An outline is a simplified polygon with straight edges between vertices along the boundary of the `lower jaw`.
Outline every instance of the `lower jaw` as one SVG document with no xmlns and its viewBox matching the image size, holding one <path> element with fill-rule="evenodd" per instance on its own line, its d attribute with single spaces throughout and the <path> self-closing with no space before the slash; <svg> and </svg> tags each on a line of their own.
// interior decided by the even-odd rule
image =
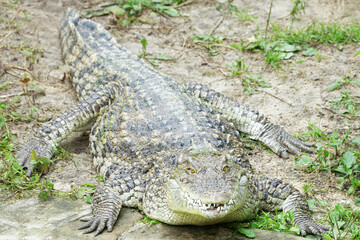
<svg viewBox="0 0 360 240">
<path fill-rule="evenodd" d="M 204 212 L 202 212 L 202 216 L 205 218 L 212 219 L 216 219 L 225 217 L 225 216 L 229 213 L 215 210 L 209 210 Z"/>
<path fill-rule="evenodd" d="M 171 219 L 164 221 L 165 222 L 172 225 L 193 225 L 197 226 L 210 225 L 221 223 L 232 222 L 236 219 L 233 219 L 228 215 L 225 214 L 217 216 L 210 216 L 203 214 L 199 215 L 191 214 L 182 213 L 184 214 L 177 214 L 173 215 Z"/>
</svg>

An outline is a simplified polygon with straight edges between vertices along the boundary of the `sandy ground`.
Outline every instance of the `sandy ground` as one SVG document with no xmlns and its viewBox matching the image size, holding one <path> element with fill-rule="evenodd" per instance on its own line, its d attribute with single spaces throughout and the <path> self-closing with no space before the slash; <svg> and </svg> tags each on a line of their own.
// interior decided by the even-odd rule
<svg viewBox="0 0 360 240">
<path fill-rule="evenodd" d="M 134 53 L 140 53 L 142 48 L 139 40 L 144 36 L 148 42 L 147 52 L 151 56 L 163 54 L 173 57 L 174 61 L 161 61 L 155 68 L 181 82 L 193 81 L 199 82 L 224 94 L 245 103 L 259 110 L 275 123 L 284 126 L 289 132 L 296 133 L 305 131 L 309 121 L 318 123 L 325 131 L 344 130 L 348 125 L 359 126 L 359 119 L 346 123 L 341 115 L 326 110 L 332 106 L 328 101 L 340 95 L 340 91 L 326 92 L 327 86 L 333 82 L 348 76 L 360 78 L 360 60 L 353 57 L 360 44 L 346 44 L 341 52 L 333 45 L 322 45 L 316 46 L 318 50 L 325 58 L 320 61 L 314 57 L 305 57 L 300 53 L 281 64 L 282 70 L 275 70 L 267 65 L 262 54 L 236 51 L 226 48 L 219 48 L 220 55 L 211 56 L 201 47 L 192 43 L 191 36 L 211 32 L 218 23 L 222 21 L 213 35 L 226 38 L 225 45 L 243 40 L 247 41 L 255 34 L 257 27 L 265 29 L 270 1 L 234 1 L 233 4 L 248 9 L 249 13 L 258 18 L 253 22 L 241 22 L 231 15 L 222 16 L 215 6 L 216 1 L 202 1 L 198 0 L 180 8 L 181 12 L 188 13 L 190 17 L 166 18 L 159 15 L 153 16 L 148 13 L 143 15 L 152 24 L 136 23 L 127 28 L 113 26 L 113 15 L 93 19 L 106 26 L 119 43 Z M 35 115 L 48 120 L 76 102 L 76 96 L 69 79 L 59 67 L 63 65 L 59 47 L 58 26 L 65 9 L 70 6 L 77 9 L 92 7 L 102 1 L 46 0 L 31 1 L 23 0 L 19 8 L 4 10 L 7 1 L 1 1 L 1 17 L 15 20 L 10 24 L 17 24 L 16 29 L 0 21 L 0 69 L 12 66 L 29 69 L 35 75 L 30 77 L 45 91 L 45 95 L 39 94 L 23 95 L 15 105 L 16 110 L 29 113 L 32 106 L 36 107 Z M 309 174 L 294 165 L 294 156 L 286 160 L 266 151 L 261 151 L 249 159 L 258 173 L 281 179 L 294 185 L 301 190 L 304 185 L 314 184 L 312 196 L 324 200 L 329 203 L 350 201 L 346 195 L 331 186 L 335 185 L 335 175 L 323 172 Z M 88 146 L 88 134 L 79 132 L 73 134 L 61 145 L 73 155 L 74 161 L 68 160 L 57 161 L 46 175 L 55 185 L 56 189 L 69 190 L 71 185 L 78 186 L 85 183 L 97 183 Z M 326 23 L 336 22 L 349 22 L 353 16 L 360 16 L 360 3 L 356 1 L 339 1 L 313 0 L 307 2 L 306 13 L 300 16 L 301 20 L 294 23 L 298 27 L 309 24 L 314 20 L 320 20 Z M 225 65 L 242 57 L 248 67 L 248 73 L 260 77 L 273 86 L 251 96 L 243 93 L 240 77 L 227 77 L 222 73 L 232 71 Z M 23 84 L 19 81 L 27 71 L 13 68 L 0 78 L 0 84 L 9 83 L 6 87 L 0 89 L 0 96 L 22 92 Z M 290 23 L 289 13 L 292 7 L 291 0 L 274 0 L 271 21 L 287 27 Z M 40 125 L 36 120 L 28 122 L 16 121 L 8 125 L 19 145 Z M 24 43 L 43 50 L 43 56 L 37 55 L 38 63 L 30 64 L 19 50 Z M 340 89 L 360 96 L 360 88 L 350 85 Z M 357 129 L 350 133 L 352 138 L 360 135 Z M 15 98 L 9 97 L 5 101 L 11 101 Z"/>
</svg>

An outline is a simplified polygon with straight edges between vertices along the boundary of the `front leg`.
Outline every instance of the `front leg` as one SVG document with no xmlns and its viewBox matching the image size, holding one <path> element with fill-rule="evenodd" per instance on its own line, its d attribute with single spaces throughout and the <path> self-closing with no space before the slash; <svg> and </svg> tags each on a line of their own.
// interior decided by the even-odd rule
<svg viewBox="0 0 360 240">
<path fill-rule="evenodd" d="M 120 89 L 119 84 L 115 83 L 113 84 L 109 84 L 98 90 L 99 91 L 86 97 L 69 109 L 65 111 L 48 122 L 38 129 L 32 138 L 28 139 L 20 148 L 16 154 L 15 158 L 18 160 L 20 166 L 23 166 L 27 171 L 27 176 L 30 176 L 34 166 L 30 164 L 32 151 L 36 152 L 37 156 L 51 158 L 55 150 L 55 146 L 75 130 L 82 127 L 95 118 L 103 111 L 105 107 L 112 103 Z"/>
<path fill-rule="evenodd" d="M 92 216 L 84 217 L 79 220 L 88 222 L 86 223 L 78 229 L 82 229 L 89 228 L 83 233 L 88 233 L 92 232 L 96 230 L 95 236 L 102 232 L 106 226 L 109 232 L 111 232 L 119 214 L 122 206 L 122 202 L 120 194 L 117 189 L 113 187 L 110 181 L 107 181 L 99 186 L 92 197 L 92 206 L 93 214 Z"/>
<path fill-rule="evenodd" d="M 204 104 L 208 105 L 221 113 L 225 117 L 234 124 L 238 130 L 247 134 L 252 139 L 261 141 L 273 151 L 283 158 L 288 158 L 288 151 L 299 156 L 302 151 L 307 152 L 313 152 L 315 151 L 311 148 L 312 144 L 304 142 L 292 136 L 281 127 L 272 123 L 264 116 L 257 111 L 252 109 L 245 105 L 226 97 L 215 91 L 196 83 L 188 83 L 186 87 L 189 92 L 201 99 Z"/>
<path fill-rule="evenodd" d="M 323 233 L 327 233 L 329 229 L 328 227 L 321 224 L 317 223 L 312 219 L 311 214 L 307 202 L 302 194 L 296 189 L 292 186 L 284 183 L 280 180 L 276 179 L 270 179 L 265 177 L 257 178 L 259 179 L 254 178 L 252 183 L 255 188 L 255 192 L 260 202 L 260 208 L 264 210 L 270 211 L 281 210 L 285 212 L 291 211 L 294 215 L 294 224 L 300 228 L 301 235 L 311 234 L 320 235 Z"/>
<path fill-rule="evenodd" d="M 78 229 L 88 229 L 83 233 L 89 233 L 95 231 L 95 236 L 102 232 L 106 227 L 109 232 L 111 232 L 120 212 L 122 206 L 141 208 L 142 206 L 142 201 L 146 186 L 146 181 L 143 174 L 145 167 L 122 167 L 115 164 L 111 164 L 107 172 L 109 176 L 105 182 L 98 186 L 92 197 L 92 208 L 93 212 L 92 216 L 84 217 L 79 220 L 88 222 Z"/>
</svg>

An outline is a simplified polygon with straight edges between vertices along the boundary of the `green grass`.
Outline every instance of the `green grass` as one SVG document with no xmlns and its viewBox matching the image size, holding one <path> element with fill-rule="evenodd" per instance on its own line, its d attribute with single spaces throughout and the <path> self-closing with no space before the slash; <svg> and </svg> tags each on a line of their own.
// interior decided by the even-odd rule
<svg viewBox="0 0 360 240">
<path fill-rule="evenodd" d="M 261 211 L 261 213 L 257 215 L 255 219 L 249 222 L 249 227 L 251 228 L 264 229 L 279 232 L 284 232 L 286 233 L 299 235 L 300 231 L 299 227 L 293 225 L 294 215 L 292 212 L 277 212 L 277 211 L 273 214 L 269 212 L 267 212 Z"/>
<path fill-rule="evenodd" d="M 318 222 L 331 227 L 327 234 L 323 234 L 322 237 L 311 235 L 306 236 L 307 239 L 322 239 L 353 240 L 359 239 L 360 235 L 360 211 L 356 210 L 345 204 L 344 206 L 338 203 L 331 207 L 328 207 L 326 203 L 316 199 L 308 200 L 310 209 L 315 210 L 319 210 L 325 213 L 322 218 L 317 221 Z M 247 223 L 232 223 L 227 226 L 246 236 L 252 238 L 253 231 L 249 228 L 267 230 L 286 233 L 296 235 L 300 235 L 300 228 L 293 225 L 294 215 L 290 212 L 278 212 L 272 213 L 261 211 L 256 217 L 255 219 Z M 358 199 L 359 205 L 360 207 L 360 199 Z"/>
<path fill-rule="evenodd" d="M 353 194 L 358 195 L 360 192 L 360 168 L 360 148 L 359 146 L 360 140 L 359 136 L 351 139 L 349 136 L 349 130 L 345 133 L 340 134 L 337 130 L 329 134 L 328 134 L 314 124 L 309 123 L 308 127 L 310 131 L 300 134 L 307 137 L 311 141 L 316 141 L 317 153 L 314 159 L 307 155 L 302 155 L 296 159 L 296 165 L 300 166 L 305 170 L 309 172 L 324 170 L 330 174 L 332 173 L 336 173 L 337 179 L 337 184 L 339 188 L 346 190 L 348 194 Z"/>
<path fill-rule="evenodd" d="M 272 85 L 264 81 L 261 77 L 257 77 L 252 75 L 247 75 L 243 78 L 242 79 L 242 83 L 241 83 L 244 88 L 243 89 L 243 93 L 251 95 L 255 93 L 256 92 L 262 92 L 260 91 L 264 88 L 268 88 L 272 87 Z"/>
<path fill-rule="evenodd" d="M 148 62 L 155 66 L 157 66 L 159 65 L 159 61 L 157 60 L 164 61 L 170 61 L 174 60 L 173 58 L 168 56 L 164 54 L 159 54 L 158 56 L 154 57 L 155 56 L 150 56 L 146 50 L 147 48 L 148 43 L 146 39 L 147 38 L 143 38 L 145 37 L 141 38 L 140 42 L 142 46 L 142 52 L 137 54 L 138 57 L 146 59 Z"/>
<path fill-rule="evenodd" d="M 191 38 L 192 42 L 195 44 L 199 45 L 208 52 L 209 55 L 214 56 L 218 55 L 220 53 L 217 48 L 217 47 L 222 45 L 220 44 L 226 39 L 223 37 L 218 37 L 206 34 L 201 34 L 199 35 L 193 35 Z"/>
<path fill-rule="evenodd" d="M 352 77 L 346 76 L 342 79 L 338 80 L 331 84 L 327 87 L 327 91 L 332 91 L 341 89 L 341 87 L 345 85 L 349 85 L 353 83 L 360 87 L 360 79 L 359 79 Z"/>
<path fill-rule="evenodd" d="M 177 7 L 183 3 L 183 0 L 126 0 L 121 0 L 116 2 L 99 4 L 97 8 L 93 9 L 87 9 L 83 11 L 83 16 L 90 18 L 94 17 L 107 15 L 111 14 L 115 16 L 118 20 L 118 24 L 124 26 L 128 26 L 133 22 L 138 20 L 145 10 L 149 10 L 155 13 L 171 17 L 188 16 L 188 15 L 177 10 Z"/>
<path fill-rule="evenodd" d="M 334 110 L 340 110 L 341 115 L 342 114 L 347 114 L 344 116 L 349 116 L 348 118 L 352 119 L 360 117 L 360 96 L 354 95 L 352 95 L 348 92 L 342 92 L 341 95 L 336 98 L 331 100 L 332 105 Z"/>
<path fill-rule="evenodd" d="M 139 221 L 146 223 L 149 227 L 153 225 L 154 224 L 159 223 L 161 222 L 155 219 L 149 218 L 149 217 L 145 215 L 143 219 Z"/>
<path fill-rule="evenodd" d="M 238 20 L 241 22 L 251 22 L 258 18 L 257 17 L 251 14 L 249 14 L 247 9 L 246 8 L 242 8 L 240 9 L 235 5 L 230 2 L 232 1 L 227 1 L 229 2 L 223 3 L 216 2 L 215 5 L 216 9 L 225 15 L 232 15 L 234 14 L 237 20 Z"/>
<path fill-rule="evenodd" d="M 340 24 L 338 23 L 326 24 L 318 22 L 314 22 L 314 23 L 299 29 L 293 29 L 292 26 L 288 27 L 283 27 L 277 24 L 271 23 L 271 32 L 268 32 L 266 39 L 260 32 L 254 36 L 255 40 L 246 44 L 242 43 L 240 50 L 248 50 L 254 52 L 260 52 L 264 53 L 266 62 L 271 66 L 275 68 L 279 68 L 282 61 L 291 58 L 295 52 L 302 51 L 304 56 L 311 56 L 316 55 L 316 49 L 314 46 L 321 44 L 336 44 L 339 50 L 342 50 L 344 44 L 360 42 L 360 22 L 354 22 L 350 24 Z"/>
<path fill-rule="evenodd" d="M 247 72 L 248 68 L 245 63 L 244 59 L 242 58 L 240 59 L 239 59 L 234 62 L 229 63 L 227 66 L 232 69 L 232 73 L 231 71 L 229 74 L 230 77 L 237 76 L 241 75 Z"/>
<path fill-rule="evenodd" d="M 19 122 L 27 122 L 34 121 L 39 122 L 46 121 L 35 114 L 40 110 L 33 106 L 30 107 L 30 111 L 22 112 L 16 109 L 19 99 L 14 98 L 11 102 L 0 102 L 0 128 L 1 132 L 0 141 L 0 191 L 5 190 L 11 192 L 10 197 L 19 198 L 34 194 L 45 200 L 54 195 L 58 195 L 73 196 L 83 198 L 87 201 L 89 201 L 89 195 L 82 196 L 81 193 L 85 191 L 87 195 L 90 191 L 81 186 L 77 189 L 73 189 L 71 192 L 67 193 L 58 192 L 53 189 L 53 185 L 50 180 L 41 178 L 42 173 L 46 170 L 51 162 L 54 162 L 60 159 L 71 159 L 71 154 L 59 146 L 52 161 L 46 158 L 36 156 L 35 151 L 31 157 L 31 163 L 35 165 L 33 174 L 29 177 L 26 176 L 26 172 L 18 163 L 14 156 L 14 152 L 16 151 L 14 143 L 14 137 L 10 129 L 9 125 Z"/>
<path fill-rule="evenodd" d="M 346 204 L 342 205 L 338 203 L 332 206 L 328 206 L 325 202 L 317 199 L 308 199 L 310 210 L 324 213 L 321 218 L 315 221 L 330 227 L 330 229 L 327 234 L 322 234 L 322 236 L 307 235 L 306 239 L 322 239 L 353 240 L 359 239 L 360 235 L 360 211 L 353 208 Z M 294 214 L 290 212 L 284 213 L 286 212 L 276 211 L 273 213 L 261 211 L 257 215 L 255 219 L 245 223 L 232 223 L 225 225 L 228 227 L 235 230 L 235 232 L 240 233 L 250 238 L 256 238 L 255 233 L 249 228 L 267 230 L 296 235 L 300 235 L 300 231 L 299 227 L 295 226 L 293 222 L 294 218 Z M 355 204 L 360 208 L 360 198 L 355 197 Z"/>
<path fill-rule="evenodd" d="M 280 41 L 284 41 L 290 44 L 300 45 L 302 46 L 310 44 L 346 44 L 360 41 L 360 22 L 354 22 L 350 24 L 342 24 L 338 23 L 326 24 L 319 22 L 315 22 L 312 24 L 299 29 L 294 29 L 290 27 L 282 27 L 278 25 L 272 23 L 272 33 L 268 37 L 270 42 Z"/>
<path fill-rule="evenodd" d="M 292 24 L 295 21 L 296 17 L 302 13 L 306 13 L 305 12 L 306 3 L 305 0 L 293 0 L 291 1 L 295 4 L 294 5 L 290 13 L 291 18 L 292 20 Z"/>
<path fill-rule="evenodd" d="M 25 58 L 26 62 L 27 62 L 30 64 L 34 64 L 39 63 L 40 58 L 44 56 L 44 53 L 42 49 L 36 45 L 29 43 L 29 41 L 30 40 L 26 39 L 16 47 L 16 50 L 22 54 Z M 31 69 L 31 67 L 28 68 Z"/>
<path fill-rule="evenodd" d="M 245 8 L 240 9 L 238 8 L 234 5 L 229 3 L 229 8 L 235 15 L 238 20 L 242 22 L 249 22 L 253 21 L 258 18 L 257 17 L 248 13 L 247 9 Z"/>
</svg>

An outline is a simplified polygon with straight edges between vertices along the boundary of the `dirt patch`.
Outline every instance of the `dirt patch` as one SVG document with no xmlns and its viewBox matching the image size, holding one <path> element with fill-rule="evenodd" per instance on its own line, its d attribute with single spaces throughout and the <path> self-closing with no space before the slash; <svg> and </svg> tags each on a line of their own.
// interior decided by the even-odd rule
<svg viewBox="0 0 360 240">
<path fill-rule="evenodd" d="M 148 41 L 147 51 L 149 56 L 168 55 L 176 60 L 162 61 L 155 68 L 181 82 L 195 81 L 251 106 L 267 116 L 273 123 L 280 124 L 290 132 L 297 133 L 305 130 L 309 122 L 319 122 L 320 126 L 329 131 L 346 129 L 349 124 L 343 117 L 331 110 L 330 100 L 339 96 L 339 91 L 329 92 L 326 89 L 331 83 L 346 76 L 359 77 L 360 61 L 353 56 L 359 48 L 359 44 L 345 44 L 341 52 L 335 45 L 318 45 L 318 51 L 324 58 L 320 60 L 314 57 L 306 57 L 299 54 L 281 64 L 282 70 L 275 70 L 267 65 L 261 53 L 242 52 L 220 47 L 216 56 L 210 56 L 206 50 L 190 41 L 192 36 L 204 33 L 226 38 L 228 43 L 242 39 L 247 40 L 254 36 L 258 27 L 265 28 L 270 1 L 234 1 L 233 5 L 248 9 L 248 13 L 258 17 L 254 22 L 241 22 L 232 15 L 223 16 L 216 8 L 215 1 L 195 1 L 179 9 L 185 13 L 189 13 L 189 17 L 168 18 L 158 15 L 147 14 L 148 19 L 152 24 L 135 23 L 126 28 L 112 25 L 113 16 L 107 16 L 94 19 L 106 26 L 119 43 L 135 54 L 143 51 L 139 40 L 144 36 Z M 70 6 L 77 9 L 94 6 L 101 1 L 77 1 L 23 1 L 20 9 L 16 8 L 4 10 L 4 5 L 0 12 L 3 19 L 15 19 L 11 24 L 19 24 L 16 28 L 8 26 L 6 22 L 1 22 L 0 51 L 2 68 L 19 67 L 32 70 L 37 85 L 45 91 L 46 96 L 39 94 L 21 96 L 15 105 L 18 111 L 28 113 L 33 105 L 38 109 L 34 114 L 38 117 L 47 120 L 74 104 L 77 100 L 74 90 L 64 71 L 58 68 L 63 65 L 60 52 L 58 30 L 60 21 L 66 8 Z M 319 173 L 307 174 L 294 164 L 294 156 L 286 160 L 278 158 L 275 154 L 264 151 L 250 157 L 250 161 L 258 173 L 283 180 L 292 184 L 300 190 L 305 184 L 313 186 L 313 196 L 330 203 L 350 201 L 345 194 L 330 186 L 335 186 L 335 176 L 331 173 Z M 85 183 L 97 183 L 96 173 L 93 167 L 86 133 L 74 133 L 61 145 L 71 153 L 77 166 L 71 161 L 62 160 L 53 165 L 46 176 L 61 189 L 69 189 L 71 185 L 78 186 Z M 305 15 L 300 15 L 301 19 L 295 22 L 295 27 L 305 26 L 315 20 L 326 22 L 349 22 L 353 16 L 360 16 L 360 4 L 357 0 L 332 2 L 321 0 L 308 2 Z M 242 57 L 248 68 L 248 72 L 271 84 L 273 86 L 251 96 L 244 94 L 240 78 L 224 76 L 225 65 Z M 9 84 L 0 90 L 1 96 L 22 92 L 23 84 L 19 81 L 27 72 L 20 69 L 13 68 L 1 77 L 0 84 Z M 273 1 L 271 21 L 284 26 L 289 26 L 292 1 Z M 21 144 L 39 126 L 39 122 L 33 120 L 29 122 L 16 121 L 9 125 L 11 131 L 17 138 L 17 143 Z M 43 53 L 35 56 L 39 61 L 31 65 L 20 47 L 25 44 L 39 48 Z M 359 96 L 360 90 L 349 85 L 341 89 Z M 360 135 L 359 130 L 354 129 L 350 134 L 354 137 Z M 350 123 L 354 126 L 359 126 L 360 122 L 358 118 Z M 12 96 L 5 101 L 12 101 Z"/>
</svg>

